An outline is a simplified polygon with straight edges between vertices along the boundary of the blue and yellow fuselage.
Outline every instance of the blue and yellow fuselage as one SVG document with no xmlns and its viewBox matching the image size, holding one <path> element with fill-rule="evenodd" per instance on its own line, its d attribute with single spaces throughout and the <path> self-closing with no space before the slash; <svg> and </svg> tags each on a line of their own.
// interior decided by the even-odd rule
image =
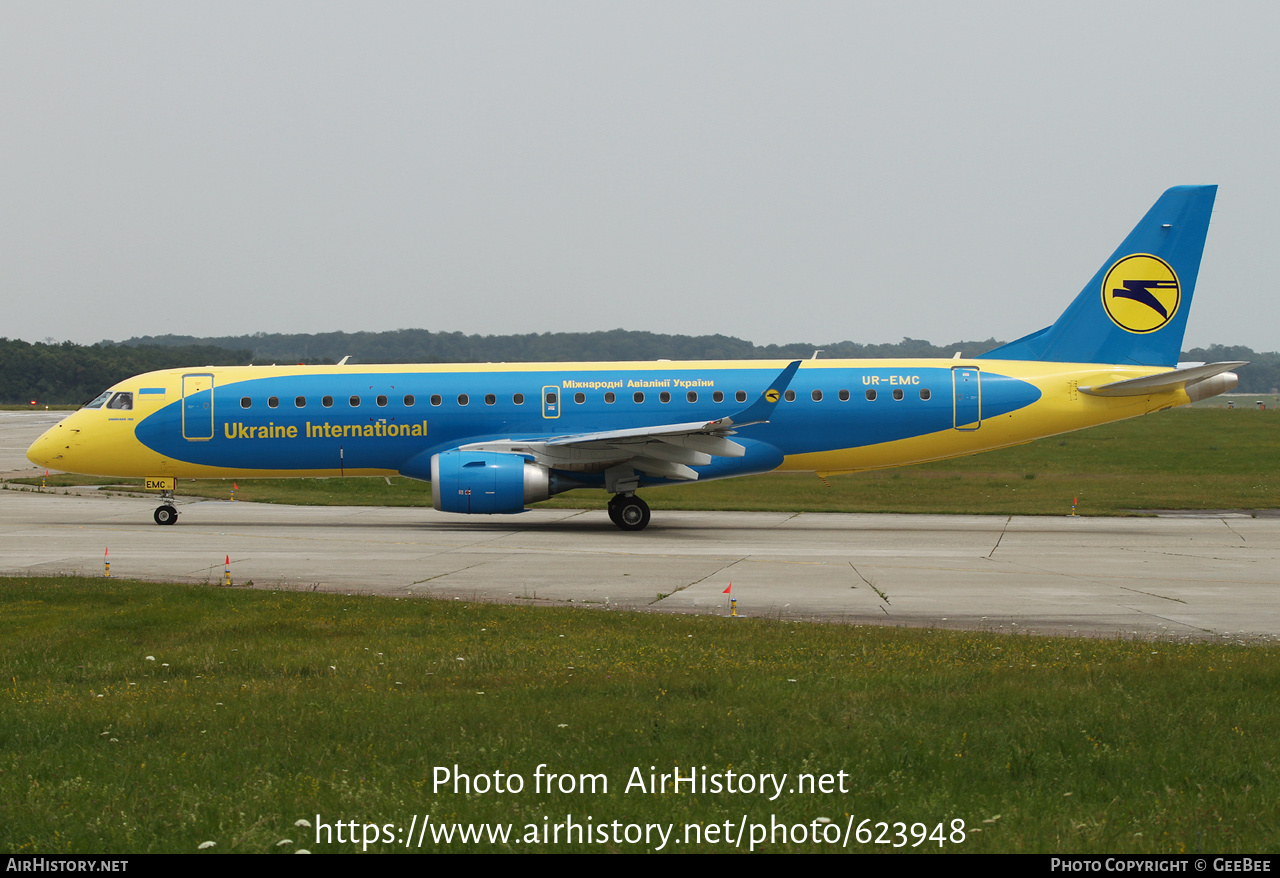
<svg viewBox="0 0 1280 878">
<path fill-rule="evenodd" d="M 132 395 L 131 408 L 83 408 L 53 427 L 31 446 L 29 458 L 51 469 L 106 476 L 199 478 L 403 475 L 427 479 L 431 455 L 492 439 L 534 440 L 714 419 L 731 415 L 760 394 L 787 364 L 779 361 L 652 362 L 443 365 L 215 367 L 154 372 L 132 378 L 111 388 Z M 732 436 L 748 453 L 693 467 L 700 480 L 775 470 L 838 473 L 897 466 L 975 453 L 1188 403 L 1182 387 L 1137 396 L 1101 397 L 1078 390 L 1169 371 L 1165 368 L 1046 362 L 925 360 L 812 360 L 803 362 L 767 422 L 742 427 Z M 567 467 L 582 484 L 593 484 L 590 464 Z M 669 480 L 651 477 L 641 484 L 662 484 Z"/>
</svg>

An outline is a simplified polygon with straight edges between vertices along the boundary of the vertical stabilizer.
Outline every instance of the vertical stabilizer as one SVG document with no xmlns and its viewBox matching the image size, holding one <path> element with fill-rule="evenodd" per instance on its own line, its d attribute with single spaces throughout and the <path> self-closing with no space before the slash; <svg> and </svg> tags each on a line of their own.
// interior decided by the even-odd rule
<svg viewBox="0 0 1280 878">
<path fill-rule="evenodd" d="M 1217 186 L 1177 186 L 1166 191 L 1053 325 L 982 355 L 985 359 L 1175 366 L 1178 361 Z"/>
</svg>

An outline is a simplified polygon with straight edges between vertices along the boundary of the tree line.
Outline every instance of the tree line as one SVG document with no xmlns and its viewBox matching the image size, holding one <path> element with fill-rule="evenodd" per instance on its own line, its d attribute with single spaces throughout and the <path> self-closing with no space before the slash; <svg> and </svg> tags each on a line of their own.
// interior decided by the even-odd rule
<svg viewBox="0 0 1280 878">
<path fill-rule="evenodd" d="M 939 347 L 925 341 L 907 338 L 896 344 L 864 345 L 846 341 L 821 345 L 806 344 L 762 345 L 723 335 L 685 336 L 620 330 L 584 333 L 553 333 L 487 336 L 416 329 L 403 329 L 384 332 L 335 332 L 315 334 L 265 334 L 204 338 L 170 335 L 137 337 L 123 342 L 127 345 L 208 345 L 251 350 L 256 362 L 336 362 L 349 355 L 352 363 L 440 363 L 613 361 L 671 359 L 807 359 L 819 348 L 825 358 L 951 357 L 958 351 L 969 357 L 999 346 L 995 339 L 978 342 L 960 342 Z"/>
<path fill-rule="evenodd" d="M 106 342 L 87 346 L 70 343 L 36 343 L 0 338 L 0 404 L 70 404 L 86 402 L 108 387 L 133 375 L 153 370 L 211 365 L 248 364 L 253 357 L 248 349 L 230 350 L 210 345 L 195 344 L 176 346 L 129 346 Z"/>
<path fill-rule="evenodd" d="M 970 358 L 1000 345 L 995 339 L 957 342 L 939 346 L 911 337 L 893 344 L 860 344 L 847 341 L 825 344 L 760 345 L 725 335 L 685 336 L 623 331 L 484 336 L 422 330 L 398 330 L 378 333 L 264 334 L 207 338 L 169 335 L 135 338 L 119 343 L 107 341 L 92 345 L 34 343 L 0 338 L 0 404 L 64 404 L 84 402 L 118 381 L 143 372 L 170 368 L 279 363 L 332 364 L 349 355 L 351 363 L 531 362 L 684 359 L 807 359 L 820 349 L 822 358 L 952 358 L 956 352 Z M 1244 346 L 1215 345 L 1184 351 L 1183 361 L 1248 360 L 1250 365 L 1239 370 L 1241 393 L 1274 394 L 1280 386 L 1280 352 L 1258 353 Z"/>
</svg>

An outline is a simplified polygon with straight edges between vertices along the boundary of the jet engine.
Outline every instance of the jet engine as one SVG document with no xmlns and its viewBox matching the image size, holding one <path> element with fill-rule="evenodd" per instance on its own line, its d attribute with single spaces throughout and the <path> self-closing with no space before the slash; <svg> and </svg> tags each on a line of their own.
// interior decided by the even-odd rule
<svg viewBox="0 0 1280 878">
<path fill-rule="evenodd" d="M 511 514 L 524 511 L 526 504 L 547 499 L 551 495 L 550 470 L 517 454 L 477 451 L 449 451 L 433 455 L 431 459 L 431 476 L 433 505 L 436 510 L 457 513 Z"/>
</svg>

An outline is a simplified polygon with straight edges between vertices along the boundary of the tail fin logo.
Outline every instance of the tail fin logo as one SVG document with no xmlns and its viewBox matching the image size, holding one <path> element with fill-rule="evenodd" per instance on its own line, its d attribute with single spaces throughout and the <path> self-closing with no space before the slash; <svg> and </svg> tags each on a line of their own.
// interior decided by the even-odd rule
<svg viewBox="0 0 1280 878">
<path fill-rule="evenodd" d="M 1146 254 L 1135 254 L 1120 259 L 1107 272 L 1102 285 L 1102 302 L 1108 316 L 1115 324 L 1128 332 L 1142 334 L 1157 331 L 1174 318 L 1180 303 L 1180 284 L 1176 274 L 1170 265 L 1158 257 Z"/>
</svg>

